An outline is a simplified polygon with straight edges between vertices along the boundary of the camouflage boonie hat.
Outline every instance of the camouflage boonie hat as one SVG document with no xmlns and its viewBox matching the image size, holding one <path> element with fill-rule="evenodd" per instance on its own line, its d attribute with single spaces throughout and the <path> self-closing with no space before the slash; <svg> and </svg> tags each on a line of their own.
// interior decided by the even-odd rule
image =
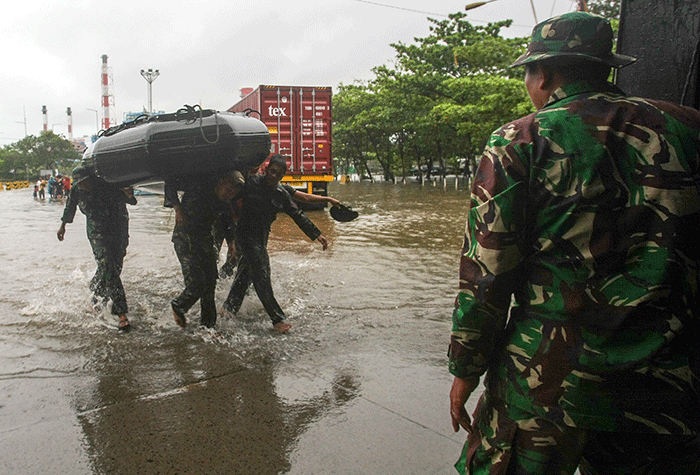
<svg viewBox="0 0 700 475">
<path fill-rule="evenodd" d="M 81 166 L 76 166 L 71 173 L 72 180 L 74 185 L 75 185 L 83 181 L 91 175 L 90 171 L 87 167 Z"/>
<path fill-rule="evenodd" d="M 634 57 L 612 53 L 613 39 L 613 33 L 609 21 L 600 16 L 584 12 L 571 12 L 544 21 L 535 26 L 526 53 L 518 58 L 511 66 L 512 67 L 553 57 L 567 56 L 600 62 L 615 68 L 621 68 L 635 61 Z"/>
</svg>

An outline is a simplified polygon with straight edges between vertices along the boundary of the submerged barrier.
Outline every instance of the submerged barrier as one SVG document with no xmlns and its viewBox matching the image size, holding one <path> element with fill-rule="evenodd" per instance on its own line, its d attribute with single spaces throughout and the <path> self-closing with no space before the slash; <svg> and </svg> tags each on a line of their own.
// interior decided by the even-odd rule
<svg viewBox="0 0 700 475">
<path fill-rule="evenodd" d="M 0 182 L 0 191 L 5 190 L 11 190 L 15 189 L 26 188 L 30 186 L 30 182 L 28 181 L 13 181 L 9 182 Z"/>
</svg>

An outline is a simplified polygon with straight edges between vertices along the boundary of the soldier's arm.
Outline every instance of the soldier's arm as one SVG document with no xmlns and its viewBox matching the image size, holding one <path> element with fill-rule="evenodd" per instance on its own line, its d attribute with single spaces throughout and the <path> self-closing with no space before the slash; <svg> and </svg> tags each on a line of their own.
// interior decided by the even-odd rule
<svg viewBox="0 0 700 475">
<path fill-rule="evenodd" d="M 72 188 L 67 200 L 61 220 L 61 225 L 57 233 L 57 237 L 59 241 L 63 241 L 65 234 L 65 225 L 68 223 L 72 223 L 77 209 L 78 197 L 79 192 L 79 188 L 77 186 Z"/>
<path fill-rule="evenodd" d="M 182 209 L 177 187 L 174 183 L 166 180 L 164 186 L 164 207 L 169 207 L 175 209 L 175 225 L 178 226 L 184 225 L 185 221 L 184 213 Z"/>
<path fill-rule="evenodd" d="M 327 242 L 324 243 L 325 239 L 319 240 L 320 237 L 323 237 L 321 232 L 315 225 L 294 202 L 286 190 L 280 188 L 279 192 L 283 195 L 282 198 L 283 208 L 286 214 L 290 216 L 301 230 L 313 241 L 318 240 L 322 245 L 324 250 L 327 249 Z"/>
<path fill-rule="evenodd" d="M 468 216 L 460 265 L 460 291 L 456 299 L 453 315 L 453 325 L 449 355 L 449 370 L 455 376 L 465 379 L 478 379 L 486 371 L 506 323 L 512 295 L 520 283 L 519 266 L 521 259 L 522 240 L 526 239 L 523 219 L 527 197 L 527 185 L 518 173 L 508 169 L 514 161 L 513 157 L 505 157 L 508 143 L 501 136 L 492 136 L 483 156 L 472 187 L 470 212 Z"/>
</svg>

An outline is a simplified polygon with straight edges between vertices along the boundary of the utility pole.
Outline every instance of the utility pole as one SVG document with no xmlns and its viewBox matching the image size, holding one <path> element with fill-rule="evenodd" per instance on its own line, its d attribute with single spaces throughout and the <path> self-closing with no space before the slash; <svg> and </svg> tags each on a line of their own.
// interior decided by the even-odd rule
<svg viewBox="0 0 700 475">
<path fill-rule="evenodd" d="M 17 121 L 15 122 L 24 124 L 24 135 L 26 138 L 27 134 L 27 130 L 26 113 L 26 109 L 24 105 L 23 108 L 23 121 Z"/>
<path fill-rule="evenodd" d="M 96 134 L 98 134 L 100 130 L 99 125 L 99 114 L 98 110 L 88 108 L 85 110 L 88 110 L 96 113 Z"/>
<path fill-rule="evenodd" d="M 140 73 L 148 83 L 148 110 L 149 114 L 153 114 L 152 101 L 152 84 L 159 75 L 159 70 L 148 69 L 147 71 L 142 69 Z"/>
<path fill-rule="evenodd" d="M 531 7 L 532 9 L 535 22 L 535 24 L 537 24 L 539 23 L 536 12 L 535 6 L 533 0 L 530 0 Z"/>
</svg>

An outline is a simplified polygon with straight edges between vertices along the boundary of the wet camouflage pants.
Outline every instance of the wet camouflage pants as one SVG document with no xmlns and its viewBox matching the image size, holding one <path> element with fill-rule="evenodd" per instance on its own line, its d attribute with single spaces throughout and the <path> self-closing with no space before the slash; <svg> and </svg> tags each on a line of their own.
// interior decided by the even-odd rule
<svg viewBox="0 0 700 475">
<path fill-rule="evenodd" d="M 478 475 L 573 475 L 578 467 L 582 475 L 700 475 L 700 436 L 682 436 L 648 433 L 621 433 L 585 430 L 566 426 L 561 428 L 546 420 L 509 408 L 510 417 L 506 417 L 506 409 L 502 402 L 482 396 L 475 412 L 473 424 L 474 433 L 465 444 L 461 458 L 455 466 L 460 473 Z"/>
<path fill-rule="evenodd" d="M 272 321 L 273 325 L 284 320 L 285 315 L 275 298 L 271 283 L 270 263 L 265 242 L 253 244 L 249 243 L 239 246 L 242 256 L 238 264 L 236 276 L 224 306 L 225 310 L 236 313 L 240 308 L 251 281 L 260 300 Z"/>
<path fill-rule="evenodd" d="M 105 303 L 108 299 L 112 300 L 111 314 L 120 315 L 129 313 L 124 290 L 120 277 L 123 265 L 123 261 L 128 244 L 128 239 L 115 238 L 111 239 L 88 236 L 97 265 L 96 273 L 91 280 L 89 287 L 93 292 L 96 299 L 102 299 Z"/>
<path fill-rule="evenodd" d="M 174 247 L 182 269 L 185 285 L 185 289 L 170 304 L 184 315 L 199 299 L 201 307 L 201 324 L 208 327 L 215 326 L 217 316 L 215 302 L 216 281 L 218 276 L 217 265 L 218 252 L 215 247 L 212 235 L 194 236 L 176 232 L 173 236 Z"/>
</svg>

